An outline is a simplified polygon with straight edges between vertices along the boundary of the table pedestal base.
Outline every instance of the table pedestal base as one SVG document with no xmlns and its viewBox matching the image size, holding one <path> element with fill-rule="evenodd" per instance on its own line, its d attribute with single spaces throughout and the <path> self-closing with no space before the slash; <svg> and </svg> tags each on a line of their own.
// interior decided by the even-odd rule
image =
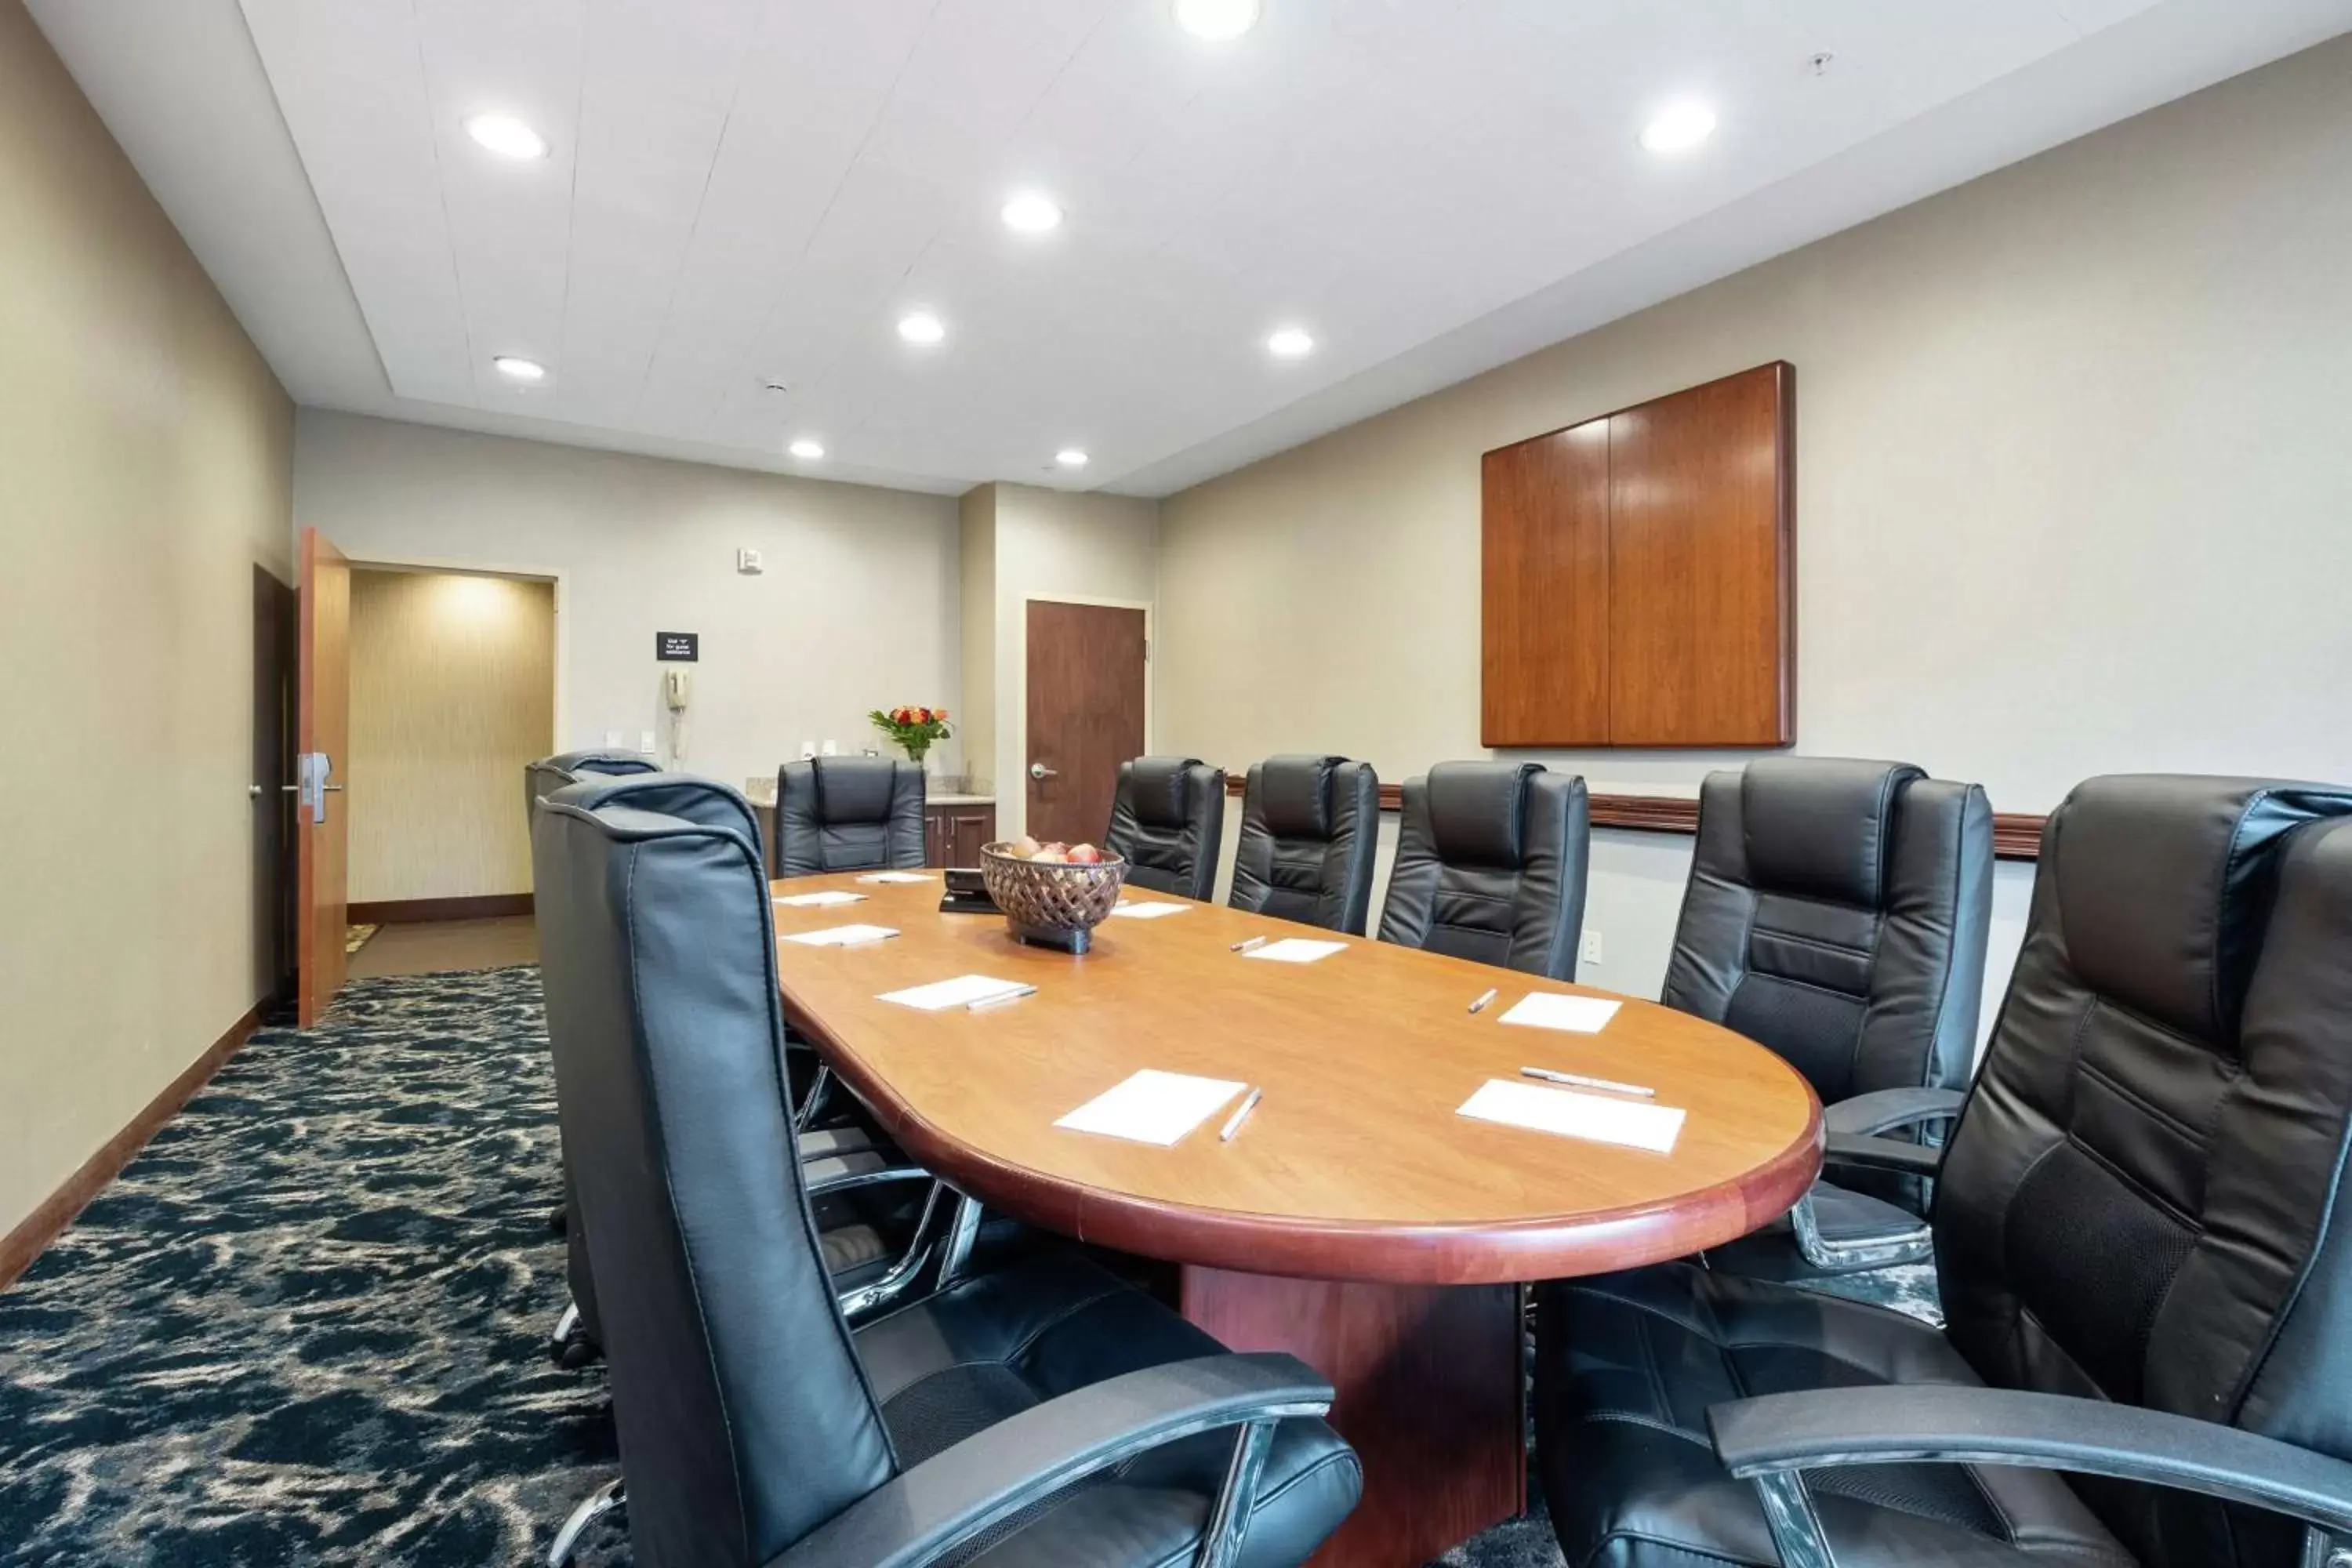
<svg viewBox="0 0 2352 1568">
<path fill-rule="evenodd" d="M 1519 1292 L 1512 1286 L 1425 1287 L 1305 1280 L 1185 1267 L 1181 1301 L 1184 1315 L 1236 1352 L 1281 1351 L 1294 1354 L 1330 1380 L 1338 1394 L 1329 1420 L 1359 1453 L 1365 1469 L 1360 1507 L 1311 1561 L 1314 1568 L 1420 1568 L 1470 1536 L 1524 1510 L 1526 1472 Z"/>
</svg>

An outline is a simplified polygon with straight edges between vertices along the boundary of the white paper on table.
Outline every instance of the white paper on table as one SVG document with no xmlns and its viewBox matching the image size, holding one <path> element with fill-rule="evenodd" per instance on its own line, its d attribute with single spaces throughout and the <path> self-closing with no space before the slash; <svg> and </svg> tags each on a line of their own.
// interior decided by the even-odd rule
<svg viewBox="0 0 2352 1568">
<path fill-rule="evenodd" d="M 839 889 L 830 889 L 773 898 L 772 902 L 778 907 L 828 907 L 864 901 L 867 895 Z"/>
<path fill-rule="evenodd" d="M 1141 902 L 1122 902 L 1115 906 L 1110 912 L 1112 917 L 1145 920 L 1158 919 L 1183 912 L 1187 906 L 1180 903 L 1162 901 L 1145 901 Z"/>
<path fill-rule="evenodd" d="M 966 974 L 960 977 L 879 994 L 877 999 L 926 1011 L 940 1011 L 970 1006 L 974 1002 L 1022 993 L 1028 989 L 1026 983 L 996 979 L 980 974 Z"/>
<path fill-rule="evenodd" d="M 1056 1127 L 1164 1146 L 1172 1146 L 1245 1089 L 1244 1083 L 1144 1068 L 1056 1121 Z"/>
<path fill-rule="evenodd" d="M 1249 951 L 1244 956 L 1250 959 L 1293 963 L 1310 963 L 1342 951 L 1348 944 L 1341 942 L 1296 938 L 1279 940 Z"/>
<path fill-rule="evenodd" d="M 1614 999 L 1551 994 L 1529 994 L 1499 1017 L 1500 1023 L 1580 1033 L 1598 1033 L 1612 1020 L 1622 1004 Z"/>
<path fill-rule="evenodd" d="M 848 946 L 885 941 L 899 934 L 897 929 L 869 924 L 849 924 L 808 931 L 786 934 L 782 940 L 810 946 Z"/>
<path fill-rule="evenodd" d="M 937 879 L 926 874 L 899 871 L 885 871 L 861 876 L 856 879 L 861 883 L 891 885 L 931 882 Z"/>
<path fill-rule="evenodd" d="M 1457 1110 L 1457 1115 L 1540 1131 L 1637 1148 L 1662 1154 L 1672 1152 L 1686 1114 L 1684 1109 L 1564 1089 L 1489 1079 Z"/>
</svg>

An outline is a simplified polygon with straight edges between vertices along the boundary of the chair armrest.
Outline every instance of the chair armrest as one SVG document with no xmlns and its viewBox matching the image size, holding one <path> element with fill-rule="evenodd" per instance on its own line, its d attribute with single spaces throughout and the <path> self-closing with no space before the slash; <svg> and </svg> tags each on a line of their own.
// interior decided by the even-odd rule
<svg viewBox="0 0 2352 1568">
<path fill-rule="evenodd" d="M 1046 1401 L 945 1449 L 873 1491 L 773 1559 L 766 1568 L 909 1568 L 932 1562 L 999 1522 L 1078 1481 L 1150 1448 L 1207 1430 L 1327 1412 L 1334 1394 L 1330 1384 L 1290 1355 L 1268 1352 L 1219 1355 L 1157 1366 L 1121 1375 Z"/>
<path fill-rule="evenodd" d="M 1858 1464 L 1963 1463 L 2016 1466 L 2116 1478 L 2191 1491 L 2285 1514 L 2337 1534 L 2352 1533 L 2352 1463 L 2233 1427 L 2131 1405 L 2039 1393 L 1942 1385 L 1848 1388 L 1759 1396 L 1715 1405 L 1707 1413 L 1717 1457 L 1739 1479 Z"/>
<path fill-rule="evenodd" d="M 890 1164 L 882 1155 L 869 1151 L 843 1156 L 814 1159 L 802 1162 L 802 1175 L 806 1194 L 813 1199 L 849 1190 L 889 1183 L 919 1180 L 929 1183 L 937 1179 L 930 1172 L 916 1166 Z"/>
<path fill-rule="evenodd" d="M 1958 1116 L 1967 1098 L 1963 1091 L 1938 1088 L 1898 1088 L 1868 1092 L 1841 1100 L 1824 1108 L 1823 1121 L 1826 1133 L 1872 1135 L 1927 1121 L 1952 1120 Z"/>
<path fill-rule="evenodd" d="M 1832 1131 L 1826 1134 L 1823 1159 L 1824 1166 L 1854 1166 L 1929 1177 L 1938 1175 L 1944 1151 L 1939 1147 L 1916 1144 L 1892 1139 Z"/>
</svg>

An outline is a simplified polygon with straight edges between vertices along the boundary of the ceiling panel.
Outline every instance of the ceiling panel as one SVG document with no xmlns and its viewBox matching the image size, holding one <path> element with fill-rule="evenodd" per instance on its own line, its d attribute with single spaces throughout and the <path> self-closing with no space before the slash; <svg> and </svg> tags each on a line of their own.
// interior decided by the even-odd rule
<svg viewBox="0 0 2352 1568">
<path fill-rule="evenodd" d="M 1873 147 L 1922 146 L 1909 186 L 1895 154 L 1869 197 L 1877 211 L 2085 128 L 2071 83 L 2116 115 L 2352 26 L 2352 0 L 2284 0 L 2238 8 L 2189 0 L 1267 0 L 1257 29 L 1221 47 L 1182 35 L 1159 0 L 114 0 L 102 19 L 66 0 L 32 0 L 36 15 L 298 395 L 335 405 L 786 468 L 785 441 L 814 433 L 830 448 L 821 471 L 947 489 L 998 477 L 1149 489 L 1245 453 L 1414 380 L 1538 347 L 1533 300 L 1645 301 L 1625 267 L 1686 279 L 1808 237 L 1778 212 L 1857 212 L 1821 195 L 1840 162 Z M 248 234 L 225 241 L 217 208 L 248 230 L 267 203 L 205 162 L 210 128 L 249 146 L 257 100 L 279 116 L 299 188 L 275 187 L 287 237 L 264 275 Z M 1689 93 L 1715 105 L 1721 129 L 1694 155 L 1660 160 L 1634 142 L 1659 103 Z M 193 18 L 230 17 L 251 39 L 249 68 L 213 42 L 178 73 L 140 63 L 139 37 L 194 29 Z M 516 114 L 549 138 L 549 157 L 513 163 L 473 145 L 464 121 L 486 110 Z M 1049 237 L 1013 236 L 995 213 L 1022 187 L 1052 192 L 1068 220 Z M 950 338 L 932 350 L 899 342 L 893 323 L 916 305 L 940 313 Z M 1272 363 L 1264 337 L 1296 321 L 1318 340 L 1308 360 Z M 548 381 L 518 387 L 490 368 L 499 353 L 541 360 Z M 1998 124 L 1963 110 L 1999 84 L 2021 83 Z M 1049 470 L 1055 448 L 1076 441 L 1096 458 L 1081 476 Z M 338 308 L 365 344 L 320 343 Z M 1922 130 L 1948 122 L 1984 150 L 1955 149 Z M 293 254 L 320 297 L 296 299 Z"/>
</svg>

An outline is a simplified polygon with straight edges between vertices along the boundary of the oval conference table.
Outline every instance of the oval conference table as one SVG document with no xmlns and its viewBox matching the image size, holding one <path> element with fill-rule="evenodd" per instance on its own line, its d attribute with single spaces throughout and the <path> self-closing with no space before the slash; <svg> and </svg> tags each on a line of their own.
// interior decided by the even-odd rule
<svg viewBox="0 0 2352 1568">
<path fill-rule="evenodd" d="M 1519 1284 L 1677 1258 L 1748 1233 L 1790 1209 L 1821 1169 L 1821 1107 L 1802 1076 L 1740 1035 L 1630 997 L 1598 1034 L 1502 1025 L 1500 1016 L 1527 994 L 1609 994 L 1360 938 L 1312 964 L 1248 960 L 1231 945 L 1254 936 L 1335 940 L 1332 932 L 1139 890 L 1129 901 L 1181 904 L 1172 917 L 1105 921 L 1084 957 L 1019 943 L 1000 915 L 940 912 L 937 874 L 898 886 L 838 874 L 776 882 L 777 896 L 835 889 L 864 895 L 861 903 L 773 909 L 785 1015 L 912 1157 L 988 1205 L 1083 1241 L 1181 1265 L 1181 1310 L 1232 1349 L 1294 1352 L 1335 1384 L 1334 1421 L 1366 1468 L 1362 1503 L 1314 1561 L 1356 1568 L 1415 1568 L 1488 1526 L 1524 1510 L 1525 1470 Z M 1489 1079 L 1521 1083 L 1523 1065 L 1642 1084 L 1687 1115 L 1668 1154 L 1474 1120 L 1455 1110 Z M 1056 1120 L 1144 1068 L 1235 1080 L 1262 1089 L 1262 1100 L 1230 1142 L 1218 1136 L 1238 1098 L 1169 1148 L 1055 1127 Z M 927 1012 L 878 999 L 878 994 L 972 973 L 1034 984 L 1034 996 L 980 1010 Z M 810 946 L 783 938 L 854 922 L 895 928 L 898 938 L 854 947 Z M 1467 1008 L 1490 985 L 1498 995 L 1476 1015 Z"/>
</svg>

